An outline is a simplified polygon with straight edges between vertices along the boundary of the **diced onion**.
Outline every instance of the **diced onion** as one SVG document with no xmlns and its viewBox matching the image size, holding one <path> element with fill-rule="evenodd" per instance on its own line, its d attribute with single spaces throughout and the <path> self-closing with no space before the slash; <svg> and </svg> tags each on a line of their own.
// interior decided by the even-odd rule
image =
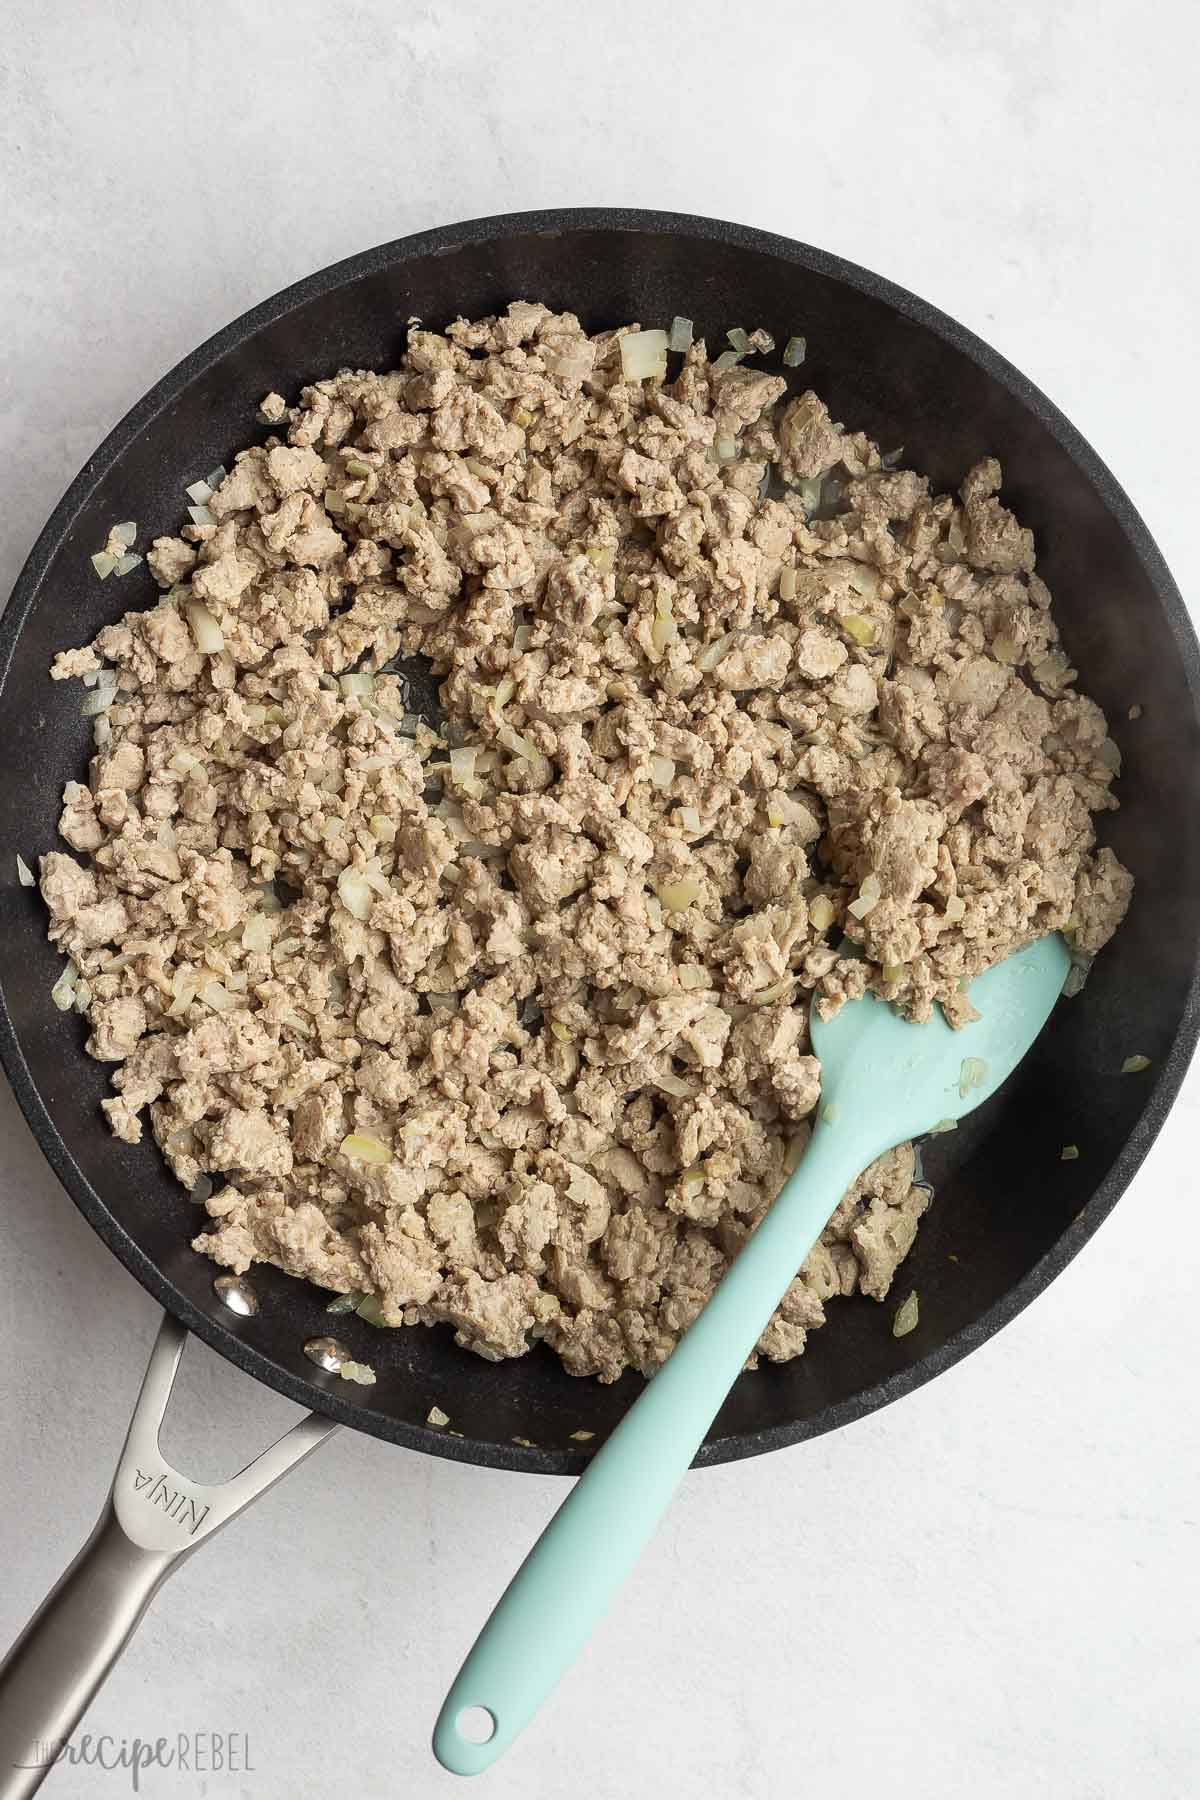
<svg viewBox="0 0 1200 1800">
<path fill-rule="evenodd" d="M 665 884 L 656 889 L 657 896 L 666 910 L 672 913 L 684 911 L 699 899 L 703 891 L 702 884 L 694 878 L 685 878 L 679 881 Z"/>
<path fill-rule="evenodd" d="M 76 1011 L 82 1014 L 86 1013 L 92 997 L 91 985 L 85 980 L 81 979 L 75 984 L 74 997 L 74 1003 Z"/>
<path fill-rule="evenodd" d="M 550 1030 L 553 1036 L 559 1041 L 566 1044 L 574 1043 L 573 1035 L 565 1023 L 556 1019 L 550 1021 Z"/>
<path fill-rule="evenodd" d="M 1053 688 L 1060 686 L 1073 677 L 1074 673 L 1067 657 L 1060 652 L 1054 651 L 1039 661 L 1032 669 L 1033 678 L 1042 686 Z"/>
<path fill-rule="evenodd" d="M 351 868 L 343 869 L 337 879 L 337 892 L 342 904 L 355 918 L 365 921 L 369 917 L 374 904 L 372 890 L 362 871 Z"/>
<path fill-rule="evenodd" d="M 270 950 L 272 938 L 271 928 L 265 915 L 260 912 L 255 912 L 246 923 L 242 932 L 242 943 L 244 948 L 251 953 L 265 953 Z"/>
<path fill-rule="evenodd" d="M 856 593 L 865 598 L 873 598 L 877 596 L 880 583 L 879 575 L 875 570 L 864 565 L 858 565 L 849 576 L 850 585 Z M 875 630 L 872 629 L 872 638 Z"/>
<path fill-rule="evenodd" d="M 782 363 L 788 367 L 798 367 L 805 361 L 807 345 L 805 336 L 792 336 L 786 343 L 782 356 Z"/>
<path fill-rule="evenodd" d="M 206 480 L 197 480 L 186 488 L 186 493 L 190 501 L 199 506 L 206 506 L 213 495 L 214 489 Z"/>
<path fill-rule="evenodd" d="M 796 597 L 798 585 L 797 570 L 791 565 L 785 567 L 781 570 L 779 585 L 779 597 L 788 602 Z"/>
<path fill-rule="evenodd" d="M 136 541 L 137 533 L 136 521 L 128 520 L 119 523 L 111 528 L 109 535 L 110 541 L 114 541 L 126 547 L 130 546 Z"/>
<path fill-rule="evenodd" d="M 219 980 L 211 977 L 200 984 L 198 990 L 199 997 L 214 1011 L 222 1012 L 236 1009 L 239 1003 L 235 996 L 228 991 Z"/>
<path fill-rule="evenodd" d="M 873 910 L 882 896 L 882 888 L 878 877 L 872 873 L 865 878 L 860 887 L 858 898 L 849 904 L 848 911 L 857 919 L 863 919 Z"/>
<path fill-rule="evenodd" d="M 996 660 L 1005 665 L 1016 665 L 1020 660 L 1020 648 L 1016 642 L 1010 635 L 1000 634 L 993 639 L 992 646 L 992 651 Z"/>
<path fill-rule="evenodd" d="M 980 1058 L 965 1058 L 961 1064 L 958 1088 L 960 1098 L 965 1099 L 971 1090 L 982 1086 L 986 1080 L 988 1072 L 988 1064 Z"/>
<path fill-rule="evenodd" d="M 529 649 L 532 639 L 532 627 L 526 623 L 515 628 L 513 640 L 513 650 L 518 654 L 523 654 Z"/>
<path fill-rule="evenodd" d="M 667 333 L 663 330 L 644 330 L 634 333 L 625 333 L 619 340 L 622 375 L 627 382 L 649 378 L 664 379 L 667 371 Z"/>
<path fill-rule="evenodd" d="M 716 357 L 711 366 L 713 372 L 722 373 L 739 365 L 743 359 L 742 353 L 732 350 L 726 350 Z"/>
<path fill-rule="evenodd" d="M 538 755 L 537 747 L 530 740 L 507 723 L 502 723 L 497 732 L 498 739 L 505 748 L 529 760 L 535 760 Z"/>
<path fill-rule="evenodd" d="M 657 753 L 651 753 L 648 760 L 650 780 L 653 785 L 661 789 L 668 788 L 675 779 L 676 765 L 672 759 Z"/>
<path fill-rule="evenodd" d="M 200 527 L 216 526 L 217 521 L 207 505 L 189 505 L 188 512 L 193 524 Z"/>
<path fill-rule="evenodd" d="M 709 987 L 712 983 L 705 965 L 694 963 L 678 965 L 677 974 L 680 986 L 686 990 L 692 990 Z"/>
<path fill-rule="evenodd" d="M 177 968 L 171 979 L 171 1003 L 167 1008 L 167 1017 L 178 1020 L 196 998 L 196 977 L 191 969 Z"/>
<path fill-rule="evenodd" d="M 70 1010 L 74 1003 L 74 991 L 79 972 L 73 961 L 68 960 L 51 989 L 50 996 L 53 1003 L 61 1011 Z"/>
<path fill-rule="evenodd" d="M 16 859 L 16 864 L 18 880 L 23 887 L 32 887 L 36 885 L 34 875 L 22 856 L 17 852 Z"/>
<path fill-rule="evenodd" d="M 113 573 L 118 577 L 122 577 L 143 562 L 142 556 L 136 553 L 128 552 L 117 561 Z"/>
<path fill-rule="evenodd" d="M 93 727 L 93 736 L 95 747 L 99 749 L 105 748 L 111 740 L 111 723 L 105 715 L 100 715 L 95 719 Z"/>
<path fill-rule="evenodd" d="M 376 685 L 374 675 L 362 672 L 343 675 L 339 678 L 339 685 L 343 696 L 372 696 Z"/>
<path fill-rule="evenodd" d="M 705 1182 L 705 1174 L 703 1168 L 698 1165 L 683 1172 L 680 1177 L 680 1185 L 686 1195 L 695 1197 L 703 1189 Z"/>
<path fill-rule="evenodd" d="M 1060 1155 L 1060 1160 L 1065 1161 L 1070 1161 L 1077 1160 L 1080 1154 L 1078 1146 L 1073 1144 L 1063 1145 Z"/>
<path fill-rule="evenodd" d="M 819 932 L 823 932 L 832 924 L 834 917 L 834 907 L 828 896 L 818 895 L 812 902 L 809 909 L 809 919 L 814 929 Z"/>
<path fill-rule="evenodd" d="M 90 559 L 94 569 L 101 580 L 106 580 L 116 567 L 118 559 L 109 553 L 105 552 L 100 552 L 92 555 Z"/>
<path fill-rule="evenodd" d="M 383 1165 L 392 1161 L 392 1152 L 380 1139 L 369 1133 L 351 1133 L 344 1138 L 339 1147 L 341 1154 L 352 1160 L 371 1165 Z"/>
<path fill-rule="evenodd" d="M 915 1329 L 919 1322 L 919 1302 L 915 1289 L 902 1304 L 895 1314 L 892 1330 L 893 1336 L 898 1338 L 907 1335 Z"/>
<path fill-rule="evenodd" d="M 175 829 L 168 821 L 163 821 L 159 826 L 156 833 L 156 842 L 158 847 L 172 849 L 177 847 L 178 839 Z"/>
<path fill-rule="evenodd" d="M 685 352 L 692 346 L 694 335 L 693 320 L 677 315 L 673 319 L 668 338 L 668 348 L 675 352 Z"/>
<path fill-rule="evenodd" d="M 202 601 L 193 599 L 187 602 L 184 609 L 198 650 L 203 654 L 216 654 L 224 650 L 224 637 L 217 620 Z"/>
<path fill-rule="evenodd" d="M 213 491 L 217 490 L 227 478 L 227 470 L 223 465 L 218 465 L 205 476 L 204 480 Z"/>
<path fill-rule="evenodd" d="M 715 450 L 718 460 L 724 462 L 735 460 L 739 453 L 739 447 L 736 438 L 729 436 L 718 436 L 715 441 Z"/>
<path fill-rule="evenodd" d="M 953 895 L 946 901 L 945 916 L 948 921 L 952 923 L 958 922 L 966 915 L 966 901 L 959 895 Z"/>
<path fill-rule="evenodd" d="M 736 640 L 736 633 L 727 633 L 716 639 L 705 648 L 697 659 L 697 667 L 703 672 L 711 672 L 722 659 Z"/>
<path fill-rule="evenodd" d="M 664 1070 L 649 1075 L 650 1084 L 662 1091 L 676 1098 L 694 1098 L 697 1091 L 695 1087 L 676 1075 L 672 1071 Z"/>
<path fill-rule="evenodd" d="M 750 996 L 751 1004 L 758 1006 L 772 1004 L 788 995 L 792 990 L 795 980 L 795 976 L 787 976 L 779 981 L 764 989 L 758 991 Z"/>
<path fill-rule="evenodd" d="M 1151 1059 L 1143 1054 L 1136 1054 L 1125 1059 L 1121 1070 L 1122 1074 L 1140 1073 L 1147 1069 L 1151 1066 Z"/>
<path fill-rule="evenodd" d="M 202 1172 L 196 1179 L 189 1192 L 189 1199 L 196 1204 L 204 1204 L 212 1194 L 215 1187 L 211 1176 Z"/>
<path fill-rule="evenodd" d="M 873 621 L 860 614 L 838 615 L 838 624 L 857 644 L 864 646 L 872 644 L 876 637 L 876 627 Z"/>
<path fill-rule="evenodd" d="M 80 713 L 83 718 L 95 717 L 109 710 L 116 700 L 116 690 L 111 688 L 105 689 L 98 688 L 86 694 L 81 704 Z"/>
<path fill-rule="evenodd" d="M 701 829 L 701 820 L 699 812 L 696 808 L 689 806 L 682 806 L 680 810 L 680 821 L 684 830 L 693 833 L 698 833 Z"/>
</svg>

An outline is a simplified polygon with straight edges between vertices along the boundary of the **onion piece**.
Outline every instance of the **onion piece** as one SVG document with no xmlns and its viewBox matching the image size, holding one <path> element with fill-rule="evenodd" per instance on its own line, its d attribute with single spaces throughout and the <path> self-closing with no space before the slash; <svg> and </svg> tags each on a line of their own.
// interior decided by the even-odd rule
<svg viewBox="0 0 1200 1800">
<path fill-rule="evenodd" d="M 827 895 L 818 895 L 812 901 L 809 908 L 809 922 L 817 932 L 823 932 L 832 924 L 834 917 L 834 905 Z"/>
<path fill-rule="evenodd" d="M 944 916 L 950 923 L 956 923 L 964 917 L 966 912 L 966 904 L 964 899 L 957 894 L 950 897 L 946 903 Z"/>
<path fill-rule="evenodd" d="M 61 1011 L 70 1010 L 74 1003 L 74 990 L 79 974 L 78 968 L 73 961 L 68 959 L 50 992 L 50 997 L 54 1005 Z"/>
<path fill-rule="evenodd" d="M 707 969 L 704 965 L 696 963 L 679 964 L 676 971 L 680 986 L 687 991 L 710 987 L 712 983 Z"/>
<path fill-rule="evenodd" d="M 680 822 L 683 829 L 690 833 L 698 833 L 701 829 L 701 819 L 698 809 L 690 806 L 682 806 L 680 810 Z"/>
<path fill-rule="evenodd" d="M 228 472 L 224 466 L 219 465 L 209 472 L 204 479 L 206 484 L 215 492 L 227 478 Z"/>
<path fill-rule="evenodd" d="M 697 1091 L 696 1087 L 676 1075 L 672 1071 L 664 1070 L 650 1074 L 648 1078 L 650 1085 L 676 1098 L 695 1098 Z"/>
<path fill-rule="evenodd" d="M 722 659 L 736 640 L 737 633 L 726 633 L 716 639 L 705 648 L 697 659 L 697 666 L 703 673 L 711 672 Z"/>
<path fill-rule="evenodd" d="M 894 1337 L 902 1337 L 915 1330 L 919 1322 L 919 1302 L 915 1289 L 901 1305 L 894 1316 L 892 1331 Z"/>
<path fill-rule="evenodd" d="M 349 913 L 363 922 L 370 916 L 374 903 L 371 886 L 362 871 L 347 867 L 339 874 L 336 885 L 339 899 Z"/>
<path fill-rule="evenodd" d="M 185 491 L 190 501 L 200 506 L 206 506 L 208 502 L 213 496 L 214 488 L 205 480 L 198 480 L 186 487 Z"/>
<path fill-rule="evenodd" d="M 99 552 L 91 556 L 90 560 L 95 571 L 101 580 L 107 579 L 111 575 L 117 564 L 117 558 L 106 552 Z"/>
<path fill-rule="evenodd" d="M 653 751 L 648 757 L 649 776 L 651 783 L 656 787 L 662 789 L 669 788 L 675 778 L 676 764 L 674 760 Z"/>
<path fill-rule="evenodd" d="M 716 373 L 722 373 L 739 365 L 743 359 L 742 354 L 733 350 L 727 350 L 718 355 L 711 365 L 711 370 Z"/>
<path fill-rule="evenodd" d="M 374 695 L 376 683 L 374 675 L 362 672 L 357 672 L 339 676 L 339 687 L 344 697 Z"/>
<path fill-rule="evenodd" d="M 216 618 L 202 601 L 193 599 L 187 602 L 184 609 L 198 650 L 205 655 L 219 654 L 224 648 L 224 637 Z"/>
<path fill-rule="evenodd" d="M 539 753 L 533 742 L 507 723 L 501 723 L 497 732 L 498 741 L 508 750 L 529 760 L 536 760 Z"/>
<path fill-rule="evenodd" d="M 668 913 L 683 912 L 702 896 L 703 888 L 701 882 L 694 878 L 685 878 L 675 882 L 667 883 L 655 890 L 658 898 Z"/>
<path fill-rule="evenodd" d="M 215 527 L 218 521 L 206 505 L 189 505 L 188 512 L 193 524 L 200 527 Z"/>
<path fill-rule="evenodd" d="M 91 718 L 107 712 L 116 700 L 116 689 L 97 689 L 86 694 L 80 706 L 80 713 L 83 718 Z"/>
<path fill-rule="evenodd" d="M 622 376 L 625 381 L 636 381 L 644 379 L 664 379 L 667 371 L 667 333 L 663 330 L 644 330 L 622 335 L 619 341 Z"/>
<path fill-rule="evenodd" d="M 860 886 L 858 898 L 849 904 L 848 910 L 855 918 L 860 920 L 868 916 L 882 897 L 882 887 L 878 876 L 870 872 Z"/>
<path fill-rule="evenodd" d="M 849 583 L 856 593 L 865 598 L 875 598 L 878 594 L 880 579 L 877 571 L 867 565 L 858 565 L 849 575 Z"/>
<path fill-rule="evenodd" d="M 876 627 L 873 621 L 863 615 L 857 614 L 838 614 L 837 621 L 842 630 L 858 644 L 865 647 L 873 643 L 876 637 Z"/>
<path fill-rule="evenodd" d="M 804 362 L 807 351 L 807 344 L 805 336 L 793 336 L 787 341 L 782 356 L 782 361 L 785 367 L 798 367 Z"/>
<path fill-rule="evenodd" d="M 21 855 L 16 853 L 16 864 L 18 880 L 21 886 L 29 888 L 36 885 L 35 878 L 30 868 Z"/>
<path fill-rule="evenodd" d="M 237 1009 L 239 1002 L 235 996 L 227 990 L 223 984 L 213 977 L 201 982 L 197 990 L 199 998 L 215 1011 L 225 1012 Z"/>
<path fill-rule="evenodd" d="M 133 552 L 128 552 L 117 561 L 113 573 L 118 577 L 122 577 L 130 572 L 136 567 L 142 563 L 143 559 L 141 555 Z"/>
<path fill-rule="evenodd" d="M 1125 1059 L 1122 1064 L 1121 1074 L 1131 1074 L 1140 1073 L 1151 1067 L 1151 1059 L 1143 1054 L 1136 1054 Z"/>
<path fill-rule="evenodd" d="M 351 1160 L 365 1164 L 381 1166 L 392 1161 L 392 1152 L 378 1137 L 368 1133 L 351 1133 L 344 1138 L 339 1147 L 341 1154 Z"/>
<path fill-rule="evenodd" d="M 109 533 L 109 540 L 120 544 L 128 548 L 136 541 L 137 533 L 136 521 L 128 520 L 119 523 L 112 527 Z"/>
<path fill-rule="evenodd" d="M 677 315 L 673 318 L 668 337 L 668 349 L 675 352 L 686 352 L 691 346 L 694 340 L 694 328 L 692 319 Z"/>
<path fill-rule="evenodd" d="M 727 462 L 736 460 L 739 454 L 739 446 L 736 438 L 729 436 L 721 436 L 716 438 L 714 448 L 719 462 Z"/>
<path fill-rule="evenodd" d="M 790 994 L 797 978 L 793 975 L 789 975 L 767 988 L 758 991 L 750 996 L 750 1003 L 755 1006 L 762 1006 L 774 1003 Z"/>
<path fill-rule="evenodd" d="M 789 601 L 796 597 L 798 586 L 798 579 L 795 567 L 788 565 L 781 570 L 779 584 L 779 596 L 782 600 Z"/>
<path fill-rule="evenodd" d="M 734 327 L 727 331 L 726 336 L 729 343 L 741 357 L 751 353 L 752 347 L 749 335 L 742 327 Z"/>
</svg>

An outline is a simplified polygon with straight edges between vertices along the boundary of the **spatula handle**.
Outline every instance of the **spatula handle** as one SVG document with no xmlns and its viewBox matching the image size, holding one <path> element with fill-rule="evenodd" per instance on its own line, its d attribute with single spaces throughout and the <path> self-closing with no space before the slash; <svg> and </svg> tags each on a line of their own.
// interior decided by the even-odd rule
<svg viewBox="0 0 1200 1800">
<path fill-rule="evenodd" d="M 870 1158 L 855 1133 L 819 1124 L 799 1167 L 737 1257 L 708 1303 L 595 1457 L 515 1575 L 463 1664 L 439 1715 L 432 1742 L 442 1766 L 463 1776 L 483 1771 L 510 1745 L 583 1647 L 657 1525 L 732 1384 L 847 1186 Z M 474 1708 L 491 1715 L 492 1731 L 486 1742 L 472 1742 L 463 1730 Z"/>
</svg>

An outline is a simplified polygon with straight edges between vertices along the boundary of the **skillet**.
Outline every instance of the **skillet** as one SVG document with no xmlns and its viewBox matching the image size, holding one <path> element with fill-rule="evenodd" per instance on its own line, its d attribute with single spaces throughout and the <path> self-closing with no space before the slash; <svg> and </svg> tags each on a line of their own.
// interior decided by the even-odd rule
<svg viewBox="0 0 1200 1800">
<path fill-rule="evenodd" d="M 941 313 L 880 277 L 805 245 L 733 224 L 670 214 L 602 209 L 515 214 L 446 227 L 381 246 L 309 277 L 230 324 L 162 379 L 112 432 L 71 485 L 39 537 L 0 624 L 0 847 L 0 1058 L 40 1146 L 85 1217 L 169 1315 L 146 1404 L 163 1404 L 185 1331 L 193 1332 L 242 1369 L 313 1410 L 319 1421 L 345 1423 L 406 1447 L 499 1468 L 577 1474 L 638 1391 L 636 1375 L 609 1387 L 570 1378 L 547 1350 L 492 1366 L 457 1348 L 447 1330 L 379 1332 L 357 1317 L 325 1318 L 326 1295 L 268 1268 L 252 1272 L 258 1312 L 239 1318 L 214 1292 L 215 1267 L 188 1248 L 198 1215 L 149 1142 L 133 1148 L 111 1140 L 97 1116 L 107 1072 L 82 1053 L 83 1021 L 48 1002 L 60 960 L 44 940 L 41 902 L 16 884 L 13 858 L 54 848 L 61 785 L 83 773 L 91 741 L 75 684 L 48 682 L 51 655 L 153 596 L 146 569 L 102 585 L 88 563 L 114 519 L 137 518 L 140 542 L 178 526 L 186 484 L 256 438 L 255 404 L 271 388 L 287 394 L 340 367 L 393 367 L 410 315 L 437 326 L 527 296 L 576 311 L 589 329 L 687 314 L 714 344 L 733 323 L 808 337 L 809 356 L 792 387 L 814 385 L 838 417 L 891 446 L 947 489 L 984 453 L 1001 457 L 1007 502 L 1034 531 L 1069 653 L 1107 715 L 1124 757 L 1121 804 L 1103 835 L 1138 878 L 1132 913 L 1077 1000 L 1061 1008 L 1012 1081 L 961 1130 L 926 1147 L 926 1172 L 937 1192 L 907 1269 L 922 1298 L 919 1330 L 895 1340 L 887 1311 L 863 1299 L 845 1303 L 800 1360 L 740 1378 L 696 1460 L 703 1465 L 766 1452 L 859 1419 L 949 1367 L 1019 1312 L 1074 1256 L 1122 1194 L 1178 1092 L 1200 1022 L 1200 754 L 1200 653 L 1177 589 L 1144 524 L 1105 465 L 1051 403 L 996 352 Z M 331 1330 L 380 1375 L 372 1389 L 352 1388 L 305 1357 L 304 1343 Z M 176 1525 L 200 1504 L 174 1475 L 149 1508 L 178 1493 Z M 1135 1081 L 1118 1073 L 1127 1053 L 1152 1057 L 1153 1069 Z M 426 1423 L 436 1405 L 461 1437 Z M 1059 1160 L 1066 1141 L 1085 1147 L 1076 1163 Z M 230 1515 L 228 1496 L 198 1535 Z"/>
</svg>

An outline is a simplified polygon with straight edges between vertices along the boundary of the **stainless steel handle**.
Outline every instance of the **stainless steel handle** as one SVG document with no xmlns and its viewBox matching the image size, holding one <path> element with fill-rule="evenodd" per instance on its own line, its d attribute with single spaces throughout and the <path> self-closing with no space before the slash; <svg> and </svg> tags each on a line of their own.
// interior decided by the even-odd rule
<svg viewBox="0 0 1200 1800">
<path fill-rule="evenodd" d="M 337 1426 L 313 1413 L 306 1416 L 230 1481 L 212 1486 L 193 1482 L 166 1463 L 159 1445 L 160 1430 L 188 1334 L 167 1315 L 156 1338 L 108 1499 L 93 1534 L 0 1664 L 0 1800 L 24 1800 L 37 1791 L 61 1749 L 124 1648 L 161 1583 L 175 1567 L 318 1446 Z"/>
</svg>

